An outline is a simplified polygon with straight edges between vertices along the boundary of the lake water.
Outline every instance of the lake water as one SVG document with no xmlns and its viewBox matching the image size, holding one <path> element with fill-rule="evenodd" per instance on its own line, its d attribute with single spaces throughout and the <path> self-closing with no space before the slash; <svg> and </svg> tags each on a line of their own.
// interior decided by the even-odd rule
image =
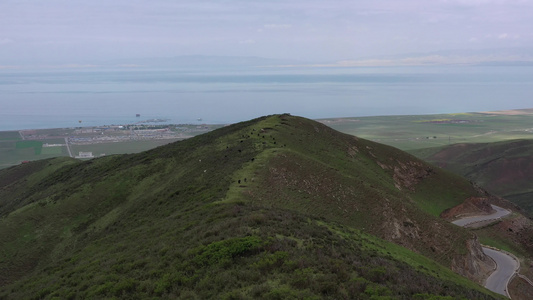
<svg viewBox="0 0 533 300">
<path fill-rule="evenodd" d="M 451 67 L 324 68 L 306 68 L 252 69 L 239 71 L 215 72 L 132 69 L 128 70 L 44 70 L 36 71 L 0 69 L 0 131 L 7 130 L 124 124 L 151 119 L 168 119 L 168 123 L 232 123 L 265 115 L 285 112 L 310 118 L 349 117 L 378 115 L 429 114 L 527 108 L 533 108 L 533 66 L 506 67 L 498 66 L 455 66 Z"/>
</svg>

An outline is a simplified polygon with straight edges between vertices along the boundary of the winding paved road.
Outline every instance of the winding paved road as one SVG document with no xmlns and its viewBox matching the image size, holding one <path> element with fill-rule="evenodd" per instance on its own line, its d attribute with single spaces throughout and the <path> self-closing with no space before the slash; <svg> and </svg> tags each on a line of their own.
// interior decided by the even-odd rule
<svg viewBox="0 0 533 300">
<path fill-rule="evenodd" d="M 507 286 L 510 279 L 519 267 L 519 263 L 512 257 L 502 252 L 484 247 L 483 248 L 484 253 L 492 258 L 496 262 L 497 266 L 496 270 L 489 276 L 485 283 L 486 288 L 492 291 L 503 295 L 508 297 L 507 290 Z"/>
<path fill-rule="evenodd" d="M 485 283 L 485 287 L 490 290 L 508 297 L 507 288 L 508 282 L 519 267 L 519 262 L 517 261 L 511 256 L 503 252 L 491 249 L 486 247 L 482 247 L 484 253 L 495 261 L 497 266 L 495 270 L 488 278 Z M 489 215 L 478 216 L 463 218 L 452 222 L 452 223 L 463 227 L 469 224 L 477 222 L 498 219 L 511 213 L 509 210 L 493 205 L 491 205 L 496 212 Z"/>
<path fill-rule="evenodd" d="M 482 221 L 490 220 L 494 220 L 502 217 L 507 215 L 511 213 L 510 211 L 500 207 L 493 205 L 491 205 L 494 210 L 496 210 L 496 212 L 492 214 L 488 215 L 476 216 L 463 218 L 453 221 L 452 223 L 463 227 L 469 224 Z"/>
</svg>

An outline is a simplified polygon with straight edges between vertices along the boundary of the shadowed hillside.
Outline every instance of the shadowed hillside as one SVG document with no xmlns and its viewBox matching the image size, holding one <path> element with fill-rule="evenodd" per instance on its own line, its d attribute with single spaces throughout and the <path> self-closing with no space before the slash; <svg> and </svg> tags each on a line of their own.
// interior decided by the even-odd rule
<svg viewBox="0 0 533 300">
<path fill-rule="evenodd" d="M 410 151 L 415 155 L 434 164 L 463 176 L 475 182 L 488 191 L 510 200 L 526 210 L 529 214 L 533 214 L 533 140 L 516 140 L 492 143 L 466 144 L 458 144 L 442 147 Z"/>
<path fill-rule="evenodd" d="M 193 138 L 137 154 L 110 156 L 82 162 L 65 159 L 38 161 L 0 171 L 0 298 L 122 298 L 129 299 L 154 297 L 198 299 L 213 298 L 239 299 L 324 298 L 339 299 L 388 297 L 404 299 L 429 299 L 431 295 L 475 299 L 489 299 L 498 297 L 449 269 L 480 282 L 490 265 L 474 235 L 437 217 L 441 212 L 482 194 L 461 178 L 431 166 L 399 150 L 337 132 L 317 122 L 288 115 L 275 115 L 233 125 Z"/>
</svg>

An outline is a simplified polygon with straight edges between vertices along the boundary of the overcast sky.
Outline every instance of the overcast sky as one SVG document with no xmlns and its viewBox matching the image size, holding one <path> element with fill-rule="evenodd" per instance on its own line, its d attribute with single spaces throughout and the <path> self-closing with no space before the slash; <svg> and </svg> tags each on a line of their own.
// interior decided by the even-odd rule
<svg viewBox="0 0 533 300">
<path fill-rule="evenodd" d="M 282 0 L 188 0 L 82 0 L 0 0 L 0 65 L 17 65 L 31 63 L 84 63 L 122 58 L 170 57 L 184 55 L 254 56 L 328 62 L 407 53 L 418 53 L 457 49 L 477 50 L 510 47 L 533 48 L 533 0 Z"/>
</svg>

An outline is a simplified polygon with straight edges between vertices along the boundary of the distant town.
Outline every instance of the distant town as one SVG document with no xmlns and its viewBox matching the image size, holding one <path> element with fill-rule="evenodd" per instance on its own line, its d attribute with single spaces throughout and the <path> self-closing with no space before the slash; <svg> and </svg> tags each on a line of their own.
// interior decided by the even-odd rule
<svg viewBox="0 0 533 300">
<path fill-rule="evenodd" d="M 151 125 L 137 124 L 135 125 L 116 125 L 92 127 L 83 127 L 59 129 L 27 130 L 22 130 L 18 132 L 23 140 L 45 140 L 62 138 L 66 139 L 66 143 L 72 145 L 82 145 L 100 143 L 109 143 L 130 141 L 151 140 L 180 139 L 188 138 L 209 131 L 222 126 L 218 125 L 192 125 L 188 124 L 172 125 Z M 60 144 L 45 144 L 45 147 L 58 146 L 65 146 Z"/>
<path fill-rule="evenodd" d="M 0 169 L 24 162 L 52 157 L 65 156 L 81 159 L 87 159 L 112 154 L 141 152 L 162 145 L 192 137 L 225 126 L 223 125 L 201 124 L 145 124 L 149 123 L 158 123 L 157 120 L 149 120 L 133 124 L 96 126 L 92 127 L 81 127 L 8 131 L 0 132 Z"/>
</svg>

